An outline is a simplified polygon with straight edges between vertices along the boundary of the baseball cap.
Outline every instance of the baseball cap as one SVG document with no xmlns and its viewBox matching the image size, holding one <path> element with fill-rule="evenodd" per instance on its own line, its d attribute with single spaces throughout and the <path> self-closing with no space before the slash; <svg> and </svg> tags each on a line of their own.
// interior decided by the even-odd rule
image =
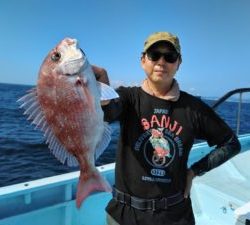
<svg viewBox="0 0 250 225">
<path fill-rule="evenodd" d="M 145 40 L 143 52 L 145 52 L 154 44 L 160 41 L 166 41 L 172 44 L 175 49 L 179 54 L 181 53 L 181 49 L 178 37 L 168 32 L 156 32 L 152 34 Z"/>
</svg>

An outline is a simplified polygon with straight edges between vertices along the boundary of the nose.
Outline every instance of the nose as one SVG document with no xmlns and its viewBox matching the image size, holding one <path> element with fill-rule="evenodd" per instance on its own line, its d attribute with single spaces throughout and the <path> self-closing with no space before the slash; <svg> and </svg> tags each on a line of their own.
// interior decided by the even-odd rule
<svg viewBox="0 0 250 225">
<path fill-rule="evenodd" d="M 163 56 L 162 56 L 158 59 L 157 64 L 162 64 L 160 65 L 165 64 L 167 63 Z"/>
</svg>

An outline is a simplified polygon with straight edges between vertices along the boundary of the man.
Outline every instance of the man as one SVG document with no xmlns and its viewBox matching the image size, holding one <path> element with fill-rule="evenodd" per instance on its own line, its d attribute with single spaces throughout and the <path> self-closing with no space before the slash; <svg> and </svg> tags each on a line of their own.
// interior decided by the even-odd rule
<svg viewBox="0 0 250 225">
<path fill-rule="evenodd" d="M 109 121 L 120 120 L 120 139 L 116 156 L 115 183 L 113 198 L 109 203 L 106 209 L 108 213 L 107 220 L 108 225 L 184 225 L 194 225 L 195 222 L 189 195 L 193 178 L 202 174 L 220 165 L 235 155 L 240 151 L 240 144 L 234 133 L 222 119 L 209 107 L 200 100 L 187 93 L 180 91 L 179 86 L 174 77 L 182 61 L 180 44 L 176 36 L 167 32 L 159 32 L 151 34 L 145 42 L 141 60 L 141 65 L 147 77 L 142 83 L 141 87 L 121 87 L 117 89 L 120 99 L 106 102 L 103 108 L 105 115 L 105 120 Z M 199 161 L 193 164 L 191 168 L 187 168 L 188 157 L 195 138 L 206 140 L 210 146 L 216 146 L 214 150 Z M 108 82 L 107 74 L 97 66 L 94 70 L 100 80 Z"/>
</svg>

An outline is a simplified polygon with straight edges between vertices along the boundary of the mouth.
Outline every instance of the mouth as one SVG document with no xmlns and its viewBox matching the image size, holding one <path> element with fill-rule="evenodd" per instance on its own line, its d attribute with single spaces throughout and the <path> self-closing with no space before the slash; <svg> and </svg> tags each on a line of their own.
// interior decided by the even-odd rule
<svg viewBox="0 0 250 225">
<path fill-rule="evenodd" d="M 168 72 L 164 69 L 155 69 L 155 72 Z"/>
<path fill-rule="evenodd" d="M 163 70 L 155 70 L 155 74 L 156 73 L 164 74 L 168 72 L 164 70 Z"/>
</svg>

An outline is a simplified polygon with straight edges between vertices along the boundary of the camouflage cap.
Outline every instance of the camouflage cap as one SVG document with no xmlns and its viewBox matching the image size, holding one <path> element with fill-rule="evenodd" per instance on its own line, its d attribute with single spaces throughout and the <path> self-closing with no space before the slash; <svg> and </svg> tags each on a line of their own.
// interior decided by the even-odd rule
<svg viewBox="0 0 250 225">
<path fill-rule="evenodd" d="M 178 37 L 168 32 L 156 32 L 152 34 L 151 34 L 147 39 L 144 44 L 144 47 L 143 52 L 146 52 L 151 46 L 157 42 L 162 41 L 166 41 L 171 43 L 179 54 L 181 54 L 181 49 Z"/>
</svg>

